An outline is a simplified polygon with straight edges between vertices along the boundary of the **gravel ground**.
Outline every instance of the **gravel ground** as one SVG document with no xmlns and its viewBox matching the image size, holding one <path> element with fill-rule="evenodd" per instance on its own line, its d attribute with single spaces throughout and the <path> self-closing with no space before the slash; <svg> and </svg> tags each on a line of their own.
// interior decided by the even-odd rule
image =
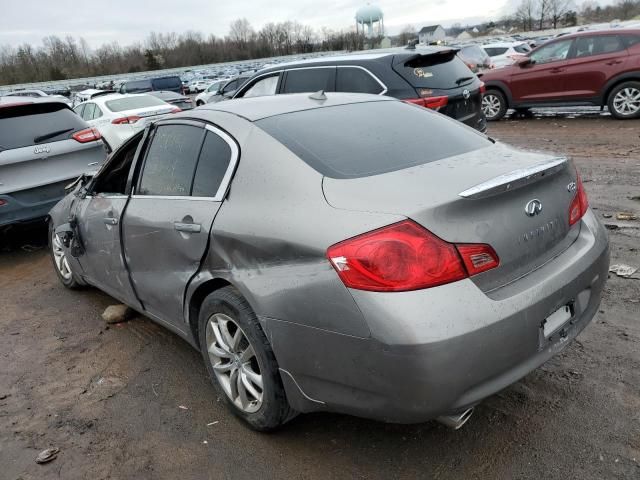
<svg viewBox="0 0 640 480">
<path fill-rule="evenodd" d="M 509 388 L 481 403 L 471 421 L 457 432 L 433 422 L 417 425 L 389 425 L 340 415 L 318 414 L 300 416 L 276 434 L 260 434 L 247 430 L 225 408 L 209 382 L 199 354 L 180 339 L 143 317 L 108 328 L 99 316 L 113 300 L 97 290 L 67 291 L 58 283 L 43 243 L 46 235 L 37 225 L 4 236 L 0 262 L 0 479 L 64 479 L 373 478 L 468 478 L 579 479 L 640 478 L 640 280 L 610 277 L 599 313 L 589 327 L 560 355 Z M 618 122 L 597 114 L 582 116 L 571 113 L 532 119 L 509 120 L 490 125 L 490 134 L 501 141 L 529 148 L 568 153 L 580 167 L 591 204 L 603 221 L 611 226 L 612 262 L 640 266 L 640 221 L 618 222 L 614 214 L 625 209 L 640 214 L 640 182 L 640 121 Z M 35 464 L 35 455 L 49 446 L 61 449 L 56 459 L 45 465 Z"/>
</svg>

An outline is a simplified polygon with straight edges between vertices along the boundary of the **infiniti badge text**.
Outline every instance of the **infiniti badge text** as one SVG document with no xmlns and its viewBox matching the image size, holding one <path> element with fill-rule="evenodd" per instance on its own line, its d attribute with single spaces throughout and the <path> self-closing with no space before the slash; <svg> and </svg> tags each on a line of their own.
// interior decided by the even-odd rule
<svg viewBox="0 0 640 480">
<path fill-rule="evenodd" d="M 551 232 L 557 230 L 559 223 L 559 219 L 556 218 L 536 228 L 525 233 L 518 238 L 518 242 L 519 244 L 527 242 L 531 240 L 537 239 L 542 237 Z"/>
</svg>

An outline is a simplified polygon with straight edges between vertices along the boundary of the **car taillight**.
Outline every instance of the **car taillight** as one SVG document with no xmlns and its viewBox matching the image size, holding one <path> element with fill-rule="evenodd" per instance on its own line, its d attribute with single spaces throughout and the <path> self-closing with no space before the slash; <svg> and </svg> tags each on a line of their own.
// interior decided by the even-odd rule
<svg viewBox="0 0 640 480">
<path fill-rule="evenodd" d="M 402 101 L 422 106 L 426 108 L 437 110 L 447 105 L 448 103 L 448 96 L 432 96 L 434 97 L 429 97 L 410 99 L 406 99 Z"/>
<path fill-rule="evenodd" d="M 99 140 L 101 136 L 100 132 L 94 128 L 88 128 L 74 133 L 72 136 L 73 139 L 80 143 L 86 143 Z"/>
<path fill-rule="evenodd" d="M 486 92 L 486 86 L 484 82 L 481 82 L 479 89 L 479 91 L 482 95 L 483 94 Z"/>
<path fill-rule="evenodd" d="M 343 282 L 349 288 L 378 292 L 407 291 L 433 287 L 457 281 L 498 266 L 500 260 L 489 245 L 455 244 L 446 242 L 411 220 L 407 220 L 349 239 L 331 246 L 327 251 L 327 256 Z"/>
<path fill-rule="evenodd" d="M 5 205 L 8 203 L 5 200 L 1 199 L 0 200 L 0 207 Z"/>
<path fill-rule="evenodd" d="M 171 109 L 170 113 L 178 113 L 182 111 L 182 109 L 178 107 L 175 107 Z"/>
<path fill-rule="evenodd" d="M 143 117 L 140 117 L 135 115 L 113 119 L 111 123 L 116 125 L 121 124 L 131 124 L 135 123 L 141 119 Z"/>
<path fill-rule="evenodd" d="M 569 213 L 569 225 L 571 226 L 578 222 L 584 215 L 587 212 L 589 204 L 588 203 L 588 199 L 581 178 L 579 174 L 577 174 L 576 185 L 576 194 L 574 198 L 571 203 Z"/>
</svg>

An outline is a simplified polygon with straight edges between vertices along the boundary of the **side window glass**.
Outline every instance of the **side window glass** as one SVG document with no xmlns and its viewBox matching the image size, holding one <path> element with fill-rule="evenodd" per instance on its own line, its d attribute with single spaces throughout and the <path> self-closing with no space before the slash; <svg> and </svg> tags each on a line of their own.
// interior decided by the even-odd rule
<svg viewBox="0 0 640 480">
<path fill-rule="evenodd" d="M 93 103 L 86 103 L 85 106 L 82 117 L 85 120 L 92 120 L 93 118 L 95 108 L 95 104 Z"/>
<path fill-rule="evenodd" d="M 575 57 L 580 58 L 592 55 L 594 54 L 594 37 L 580 37 L 576 39 L 576 47 L 575 51 L 576 51 Z"/>
<path fill-rule="evenodd" d="M 640 35 L 636 35 L 628 34 L 624 36 L 625 41 L 627 49 L 628 48 L 632 48 L 630 47 L 640 44 Z"/>
<path fill-rule="evenodd" d="M 186 196 L 190 195 L 192 181 L 197 162 L 203 134 L 203 129 L 187 125 L 162 125 L 157 128 L 148 150 L 141 175 L 139 194 L 143 195 Z"/>
<path fill-rule="evenodd" d="M 284 89 L 284 93 L 296 93 L 313 92 L 321 90 L 329 91 L 333 91 L 333 89 L 336 67 L 329 68 L 308 68 L 297 70 L 289 70 L 286 75 L 286 83 Z"/>
<path fill-rule="evenodd" d="M 83 117 L 83 111 L 85 107 L 85 104 L 82 104 L 75 107 L 74 110 L 78 116 Z"/>
<path fill-rule="evenodd" d="M 624 49 L 625 48 L 619 36 L 617 35 L 601 35 L 594 38 L 594 55 L 613 53 Z"/>
<path fill-rule="evenodd" d="M 221 93 L 227 93 L 232 91 L 235 90 L 238 82 L 237 80 L 232 80 L 234 81 L 230 81 L 223 89 L 223 92 Z"/>
<path fill-rule="evenodd" d="M 262 96 L 273 95 L 277 92 L 276 91 L 279 75 L 274 75 L 269 77 L 265 78 L 259 80 L 247 90 L 246 90 L 242 96 L 245 98 Z"/>
<path fill-rule="evenodd" d="M 95 119 L 99 118 L 103 116 L 103 113 L 97 104 L 94 104 L 94 110 L 93 119 Z"/>
<path fill-rule="evenodd" d="M 531 53 L 530 58 L 536 64 L 544 64 L 557 61 L 561 61 L 566 59 L 572 43 L 573 39 L 567 39 L 543 46 L 537 50 Z"/>
<path fill-rule="evenodd" d="M 232 155 L 231 149 L 227 142 L 218 135 L 210 131 L 207 131 L 197 166 L 193 184 L 192 195 L 196 197 L 215 197 L 230 164 Z"/>
<path fill-rule="evenodd" d="M 336 75 L 336 91 L 339 92 L 366 93 L 375 94 L 379 94 L 383 91 L 383 87 L 366 71 L 358 68 L 348 67 L 338 67 Z"/>
</svg>

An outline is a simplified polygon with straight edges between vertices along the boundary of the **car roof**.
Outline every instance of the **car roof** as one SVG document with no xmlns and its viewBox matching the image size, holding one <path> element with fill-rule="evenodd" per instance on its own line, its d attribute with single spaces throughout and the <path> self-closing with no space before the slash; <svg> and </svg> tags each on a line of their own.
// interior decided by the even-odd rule
<svg viewBox="0 0 640 480">
<path fill-rule="evenodd" d="M 274 116 L 300 111 L 351 104 L 385 101 L 398 101 L 393 98 L 385 96 L 365 94 L 331 92 L 324 94 L 325 98 L 320 100 L 311 98 L 319 93 L 287 94 L 235 99 L 202 106 L 195 110 L 204 113 L 208 111 L 219 111 L 234 114 L 252 122 Z"/>
<path fill-rule="evenodd" d="M 26 96 L 22 97 L 13 95 L 14 96 L 0 96 L 0 107 L 4 107 L 17 104 L 49 103 L 54 103 L 58 104 L 63 105 L 68 108 L 70 108 L 69 106 L 62 98 L 54 96 L 36 97 L 32 97 Z"/>
<path fill-rule="evenodd" d="M 527 42 L 517 41 L 515 42 L 496 42 L 488 43 L 481 45 L 482 47 L 497 48 L 505 48 L 514 47 L 523 44 Z"/>
<path fill-rule="evenodd" d="M 640 35 L 640 29 L 616 28 L 610 28 L 608 29 L 586 30 L 579 32 L 572 33 L 560 36 L 552 39 L 549 43 L 553 41 L 560 40 L 564 40 L 574 38 L 578 38 L 584 36 L 594 36 L 614 34 L 624 34 L 622 35 L 636 34 Z"/>
</svg>

